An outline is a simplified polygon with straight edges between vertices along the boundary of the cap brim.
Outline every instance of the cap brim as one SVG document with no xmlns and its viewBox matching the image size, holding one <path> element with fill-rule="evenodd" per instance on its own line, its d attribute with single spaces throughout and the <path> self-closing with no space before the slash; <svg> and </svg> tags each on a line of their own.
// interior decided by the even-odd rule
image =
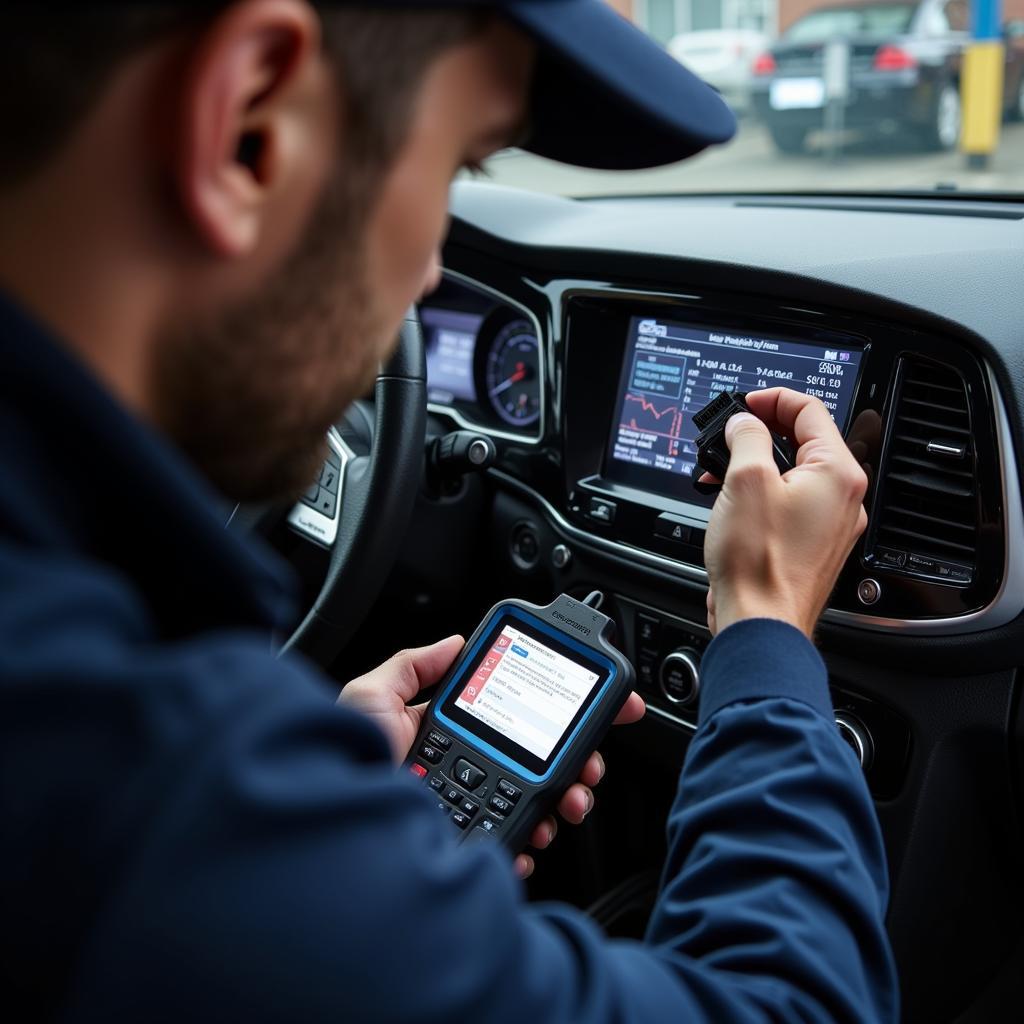
<svg viewBox="0 0 1024 1024">
<path fill-rule="evenodd" d="M 533 87 L 530 132 L 522 147 L 544 157 L 579 166 L 606 169 L 637 169 L 663 165 L 686 158 L 713 144 L 728 141 L 736 131 L 736 118 L 721 96 L 602 0 L 528 0 L 503 6 L 502 12 L 532 36 L 539 44 L 538 64 Z"/>
</svg>

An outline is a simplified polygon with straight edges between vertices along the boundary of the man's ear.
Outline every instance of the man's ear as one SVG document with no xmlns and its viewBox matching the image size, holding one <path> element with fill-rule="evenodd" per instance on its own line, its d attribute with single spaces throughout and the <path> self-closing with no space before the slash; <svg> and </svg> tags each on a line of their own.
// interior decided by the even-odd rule
<svg viewBox="0 0 1024 1024">
<path fill-rule="evenodd" d="M 303 0 L 246 0 L 234 4 L 206 28 L 190 54 L 180 95 L 177 147 L 171 154 L 173 176 L 194 238 L 214 254 L 232 259 L 252 253 L 264 233 L 280 234 L 280 225 L 267 222 L 293 213 L 299 222 L 318 192 L 332 156 L 335 95 L 320 52 L 320 24 L 314 9 Z"/>
</svg>

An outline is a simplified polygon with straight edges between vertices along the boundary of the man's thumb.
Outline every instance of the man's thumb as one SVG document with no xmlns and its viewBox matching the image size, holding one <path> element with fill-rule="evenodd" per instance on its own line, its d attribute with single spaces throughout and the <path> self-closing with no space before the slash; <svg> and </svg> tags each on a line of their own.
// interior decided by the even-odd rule
<svg viewBox="0 0 1024 1024">
<path fill-rule="evenodd" d="M 730 474 L 742 466 L 759 465 L 775 468 L 772 452 L 772 442 L 770 432 L 763 422 L 751 413 L 737 413 L 727 421 L 725 429 L 725 439 L 731 453 L 728 470 Z"/>
</svg>

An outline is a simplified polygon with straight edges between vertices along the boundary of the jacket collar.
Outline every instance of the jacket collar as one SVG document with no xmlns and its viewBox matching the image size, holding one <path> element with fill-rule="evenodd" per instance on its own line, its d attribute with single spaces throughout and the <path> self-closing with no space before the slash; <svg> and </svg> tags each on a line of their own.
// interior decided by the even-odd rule
<svg viewBox="0 0 1024 1024">
<path fill-rule="evenodd" d="M 150 608 L 160 634 L 175 638 L 214 628 L 237 627 L 284 628 L 294 619 L 293 580 L 285 565 L 256 538 L 242 537 L 223 528 L 231 509 L 169 441 L 124 408 L 70 351 L 9 299 L 0 294 L 0 541 L 8 539 L 52 552 L 61 551 L 102 562 L 129 577 Z"/>
</svg>

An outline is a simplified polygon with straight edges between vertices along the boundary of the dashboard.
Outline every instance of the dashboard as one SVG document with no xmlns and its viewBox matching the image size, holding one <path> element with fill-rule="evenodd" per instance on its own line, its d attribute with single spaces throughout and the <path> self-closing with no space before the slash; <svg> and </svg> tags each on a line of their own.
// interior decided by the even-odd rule
<svg viewBox="0 0 1024 1024">
<path fill-rule="evenodd" d="M 510 595 L 545 602 L 557 593 L 601 589 L 617 626 L 617 644 L 634 663 L 649 713 L 633 744 L 646 786 L 677 759 L 696 723 L 702 655 L 708 644 L 703 540 L 715 498 L 694 488 L 694 413 L 718 392 L 782 385 L 822 399 L 868 474 L 868 527 L 842 571 L 815 638 L 828 666 L 837 726 L 861 764 L 882 823 L 892 880 L 889 926 L 903 982 L 905 1019 L 946 1019 L 973 998 L 1020 938 L 1024 893 L 1016 866 L 1024 856 L 1024 716 L 1016 682 L 1024 657 L 1024 520 L 1018 464 L 1024 408 L 1024 204 L 959 198 L 719 196 L 567 200 L 473 182 L 456 186 L 444 286 L 420 306 L 428 350 L 428 385 L 434 430 L 473 429 L 492 437 L 497 457 L 463 501 L 423 511 L 420 524 L 456 521 L 450 546 L 416 539 L 413 557 L 434 560 L 431 579 L 447 572 L 460 601 L 475 595 L 481 606 Z M 634 790 L 609 845 L 626 844 L 634 861 L 658 843 L 646 820 L 664 822 L 664 807 L 651 805 L 640 818 Z M 475 530 L 484 546 L 460 555 Z"/>
<path fill-rule="evenodd" d="M 1019 483 L 1009 421 L 992 365 L 946 332 L 800 298 L 780 303 L 763 296 L 708 289 L 673 291 L 518 272 L 514 265 L 494 268 L 486 284 L 457 269 L 457 258 L 441 289 L 422 304 L 431 410 L 503 440 L 538 446 L 542 451 L 517 456 L 515 443 L 503 447 L 496 474 L 512 467 L 513 484 L 539 502 L 551 521 L 580 543 L 704 584 L 702 544 L 713 498 L 694 487 L 696 429 L 691 416 L 722 390 L 747 391 L 781 384 L 816 396 L 825 403 L 869 474 L 869 530 L 847 564 L 825 618 L 864 629 L 947 636 L 997 627 L 1015 619 L 1024 607 L 1024 571 L 1007 538 L 1023 535 Z"/>
</svg>

